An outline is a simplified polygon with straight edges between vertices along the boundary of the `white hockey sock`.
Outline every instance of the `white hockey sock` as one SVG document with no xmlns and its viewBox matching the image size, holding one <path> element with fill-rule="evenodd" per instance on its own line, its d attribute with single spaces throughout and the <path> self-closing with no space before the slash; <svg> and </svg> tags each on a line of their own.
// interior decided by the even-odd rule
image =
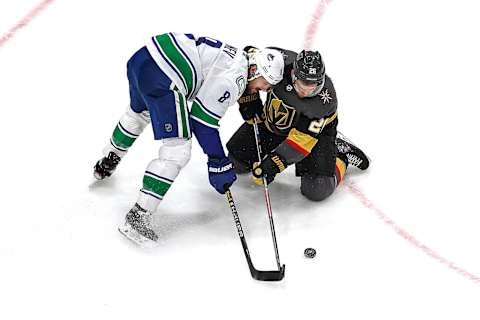
<svg viewBox="0 0 480 320">
<path fill-rule="evenodd" d="M 159 158 L 151 161 L 146 170 L 143 179 L 143 187 L 140 191 L 137 203 L 143 208 L 151 212 L 155 211 L 182 168 L 186 165 L 190 158 L 191 150 L 191 140 L 176 138 L 165 139 L 159 153 Z"/>
<path fill-rule="evenodd" d="M 137 202 L 140 206 L 148 211 L 153 212 L 155 211 L 177 176 L 180 171 L 179 167 L 168 162 L 155 159 L 148 165 L 143 178 L 143 186 L 138 196 Z"/>
<path fill-rule="evenodd" d="M 125 113 L 120 119 L 117 125 L 114 130 L 109 144 L 105 146 L 103 152 L 106 157 L 110 151 L 112 151 L 122 158 L 124 156 L 140 134 L 142 133 L 145 127 L 149 124 L 150 120 L 148 114 L 140 113 L 136 113 L 129 107 Z"/>
</svg>

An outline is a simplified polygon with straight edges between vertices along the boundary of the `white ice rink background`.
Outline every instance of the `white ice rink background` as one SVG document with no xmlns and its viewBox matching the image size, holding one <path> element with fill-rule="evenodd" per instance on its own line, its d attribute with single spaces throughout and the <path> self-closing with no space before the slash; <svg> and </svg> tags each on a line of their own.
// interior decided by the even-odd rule
<svg viewBox="0 0 480 320">
<path fill-rule="evenodd" d="M 238 47 L 249 44 L 301 50 L 317 1 L 146 1 L 1 0 L 0 4 L 0 58 L 1 148 L 0 319 L 349 319 L 450 319 L 461 320 L 480 319 L 480 213 L 478 200 L 479 120 L 480 48 L 478 38 L 480 5 L 473 1 L 434 1 L 336 0 L 331 3 L 312 40 L 312 48 L 320 50 L 338 92 L 340 129 L 373 159 L 368 172 L 349 171 L 344 184 L 325 202 L 313 204 L 299 194 L 299 180 L 291 169 L 280 175 L 270 189 L 281 260 L 286 264 L 286 277 L 281 283 L 263 283 L 251 279 L 227 203 L 208 183 L 205 157 L 195 141 L 192 159 L 181 173 L 156 214 L 155 221 L 161 234 L 160 247 L 144 251 L 121 237 L 116 228 L 136 199 L 145 167 L 159 150 L 150 128 L 138 139 L 110 181 L 88 189 L 94 164 L 128 102 L 126 62 L 149 36 L 170 31 L 186 32 L 213 37 Z M 275 264 L 262 190 L 242 176 L 232 189 L 255 265 L 259 268 L 274 268 Z M 221 133 L 224 143 L 242 122 L 235 105 L 221 121 Z M 302 256 L 305 247 L 315 247 L 318 257 L 309 261 Z M 25 19 L 41 3 L 44 7 Z"/>
</svg>

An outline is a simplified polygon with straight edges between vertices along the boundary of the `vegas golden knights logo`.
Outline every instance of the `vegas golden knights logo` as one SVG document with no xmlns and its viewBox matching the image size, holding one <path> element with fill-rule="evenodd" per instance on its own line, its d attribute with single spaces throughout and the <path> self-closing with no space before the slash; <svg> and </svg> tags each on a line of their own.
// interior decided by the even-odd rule
<svg viewBox="0 0 480 320">
<path fill-rule="evenodd" d="M 267 121 L 278 129 L 283 130 L 289 129 L 291 125 L 295 115 L 296 110 L 293 108 L 284 104 L 280 99 L 272 98 L 267 106 L 266 114 L 267 116 Z"/>
</svg>

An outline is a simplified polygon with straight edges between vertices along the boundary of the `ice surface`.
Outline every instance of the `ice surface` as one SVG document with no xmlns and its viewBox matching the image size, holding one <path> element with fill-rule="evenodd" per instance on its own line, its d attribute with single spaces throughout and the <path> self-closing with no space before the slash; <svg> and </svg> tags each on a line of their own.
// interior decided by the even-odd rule
<svg viewBox="0 0 480 320">
<path fill-rule="evenodd" d="M 196 143 L 191 160 L 169 192 L 154 220 L 161 232 L 160 247 L 142 251 L 123 238 L 116 230 L 136 198 L 144 168 L 159 149 L 149 128 L 136 143 L 111 180 L 89 189 L 92 167 L 129 100 L 125 68 L 126 61 L 148 36 L 174 30 L 219 38 L 239 47 L 249 44 L 281 46 L 296 50 L 301 49 L 305 30 L 317 2 L 247 1 L 240 3 L 220 1 L 56 1 L 0 49 L 1 155 L 2 231 L 0 235 L 0 319 L 190 319 L 480 319 L 480 285 L 433 259 L 404 239 L 359 200 L 347 186 L 353 182 L 373 204 L 407 232 L 445 258 L 475 275 L 480 275 L 478 181 L 478 122 L 480 62 L 478 4 L 471 1 L 334 1 L 322 21 L 313 45 L 321 51 L 338 93 L 340 129 L 373 159 L 371 169 L 365 173 L 348 173 L 346 184 L 324 203 L 307 202 L 299 193 L 299 181 L 289 169 L 270 188 L 281 260 L 288 266 L 283 283 L 262 283 L 251 279 L 226 201 L 208 185 L 206 159 Z M 261 188 L 253 187 L 245 176 L 232 189 L 254 262 L 258 268 L 272 268 L 275 264 Z M 0 35 L 10 29 L 36 2 L 7 0 L 0 2 Z M 225 142 L 241 122 L 236 106 L 231 108 L 221 123 L 221 133 Z M 315 247 L 317 255 L 313 260 L 302 257 L 304 248 Z"/>
</svg>

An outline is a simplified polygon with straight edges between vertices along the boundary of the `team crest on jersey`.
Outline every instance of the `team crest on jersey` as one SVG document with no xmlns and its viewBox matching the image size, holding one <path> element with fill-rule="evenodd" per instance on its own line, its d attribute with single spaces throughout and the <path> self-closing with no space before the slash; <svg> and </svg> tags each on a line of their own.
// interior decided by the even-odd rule
<svg viewBox="0 0 480 320">
<path fill-rule="evenodd" d="M 240 96 L 245 90 L 246 88 L 246 81 L 244 75 L 240 76 L 236 79 L 236 83 L 239 91 Z"/>
<path fill-rule="evenodd" d="M 293 108 L 284 104 L 280 99 L 272 98 L 267 108 L 267 121 L 275 126 L 278 130 L 284 130 L 289 129 L 293 121 L 295 114 L 296 110 Z"/>
<path fill-rule="evenodd" d="M 291 92 L 293 90 L 293 86 L 289 84 L 286 86 L 286 91 L 289 92 Z"/>
</svg>

